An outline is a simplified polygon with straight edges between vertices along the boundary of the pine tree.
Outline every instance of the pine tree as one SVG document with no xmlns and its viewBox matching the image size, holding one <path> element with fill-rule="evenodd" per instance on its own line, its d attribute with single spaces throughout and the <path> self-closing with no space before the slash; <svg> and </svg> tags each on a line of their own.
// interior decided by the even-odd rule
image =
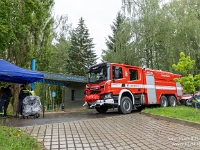
<svg viewBox="0 0 200 150">
<path fill-rule="evenodd" d="M 107 40 L 106 38 L 106 43 L 107 49 L 102 51 L 102 57 L 104 61 L 119 63 L 132 64 L 134 55 L 133 52 L 132 48 L 131 50 L 132 41 L 131 43 L 132 35 L 131 26 L 126 18 L 122 13 L 118 12 L 117 16 L 113 23 L 113 25 L 111 25 L 111 28 L 113 32 L 113 35 L 111 36 L 109 35 Z"/>
<path fill-rule="evenodd" d="M 94 39 L 90 38 L 89 32 L 86 26 L 82 17 L 81 17 L 78 24 L 78 27 L 73 30 L 71 34 L 71 45 L 69 49 L 69 57 L 67 61 L 67 70 L 70 74 L 83 76 L 85 75 L 89 66 L 96 63 L 97 57 L 93 49 L 94 47 L 94 45 L 92 41 Z"/>
<path fill-rule="evenodd" d="M 109 35 L 107 40 L 106 38 L 106 45 L 109 51 L 110 50 L 114 50 L 112 51 L 116 52 L 115 43 L 116 45 L 116 35 L 118 31 L 119 31 L 121 27 L 124 22 L 124 18 L 122 14 L 119 12 L 118 13 L 116 19 L 113 23 L 113 25 L 111 25 L 111 29 L 113 32 L 113 36 L 111 36 Z"/>
</svg>

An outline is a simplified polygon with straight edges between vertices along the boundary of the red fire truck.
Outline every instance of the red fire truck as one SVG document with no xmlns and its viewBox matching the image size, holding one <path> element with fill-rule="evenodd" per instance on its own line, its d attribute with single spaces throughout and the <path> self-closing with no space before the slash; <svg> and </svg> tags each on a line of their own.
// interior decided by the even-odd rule
<svg viewBox="0 0 200 150">
<path fill-rule="evenodd" d="M 94 108 L 100 113 L 104 113 L 110 108 L 118 108 L 118 112 L 125 114 L 130 113 L 134 109 L 139 109 L 145 106 L 150 105 L 159 105 L 162 107 L 171 106 L 175 106 L 180 99 L 182 95 L 182 88 L 181 84 L 174 81 L 175 78 L 181 78 L 181 76 L 177 74 L 172 73 L 159 70 L 155 70 L 134 66 L 122 64 L 112 63 L 108 63 L 104 62 L 93 66 L 89 68 L 88 75 L 88 83 L 85 90 L 85 102 L 84 106 L 87 105 L 92 108 Z"/>
</svg>

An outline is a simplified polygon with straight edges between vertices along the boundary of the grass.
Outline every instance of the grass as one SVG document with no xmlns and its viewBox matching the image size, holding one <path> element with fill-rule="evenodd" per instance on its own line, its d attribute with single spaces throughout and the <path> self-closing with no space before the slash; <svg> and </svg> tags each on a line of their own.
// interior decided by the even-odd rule
<svg viewBox="0 0 200 150">
<path fill-rule="evenodd" d="M 41 147 L 37 144 L 37 140 L 36 139 L 31 137 L 28 135 L 23 131 L 15 128 L 3 126 L 0 126 L 0 149 L 3 150 L 41 150 Z"/>
<path fill-rule="evenodd" d="M 37 139 L 32 137 L 21 130 L 13 127 L 1 126 L 0 127 L 0 150 L 42 150 L 41 145 L 38 144 L 40 143 L 37 143 Z M 0 118 L 0 120 L 3 119 L 10 118 L 8 117 L 13 117 L 13 108 L 11 104 L 9 104 L 7 111 L 8 116 Z"/>
<path fill-rule="evenodd" d="M 150 108 L 146 108 L 141 112 L 145 112 L 147 113 L 159 115 L 175 118 L 184 120 L 189 121 L 200 123 L 200 110 L 198 110 L 197 114 L 196 111 L 194 107 L 184 106 L 178 106 L 174 107 L 162 107 Z"/>
</svg>

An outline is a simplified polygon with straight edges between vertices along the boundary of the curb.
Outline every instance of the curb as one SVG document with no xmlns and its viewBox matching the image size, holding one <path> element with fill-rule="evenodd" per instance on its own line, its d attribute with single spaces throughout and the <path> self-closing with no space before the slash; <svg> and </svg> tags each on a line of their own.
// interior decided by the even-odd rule
<svg viewBox="0 0 200 150">
<path fill-rule="evenodd" d="M 154 118 L 161 120 L 166 120 L 164 121 L 172 122 L 188 126 L 193 127 L 199 129 L 200 129 L 200 123 L 199 123 L 188 121 L 183 120 L 169 117 L 158 115 L 148 113 L 142 112 L 141 113 L 141 114 Z"/>
</svg>

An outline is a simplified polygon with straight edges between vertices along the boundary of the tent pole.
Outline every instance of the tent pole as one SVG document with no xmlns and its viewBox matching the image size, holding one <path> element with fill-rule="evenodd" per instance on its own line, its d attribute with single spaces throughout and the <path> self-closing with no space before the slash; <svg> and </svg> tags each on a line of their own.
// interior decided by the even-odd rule
<svg viewBox="0 0 200 150">
<path fill-rule="evenodd" d="M 43 77 L 42 88 L 42 92 L 43 94 L 42 95 L 43 99 L 42 97 L 43 101 L 43 109 L 42 107 L 43 111 L 43 119 L 44 117 L 44 113 L 45 109 L 44 104 L 44 79 Z"/>
</svg>

